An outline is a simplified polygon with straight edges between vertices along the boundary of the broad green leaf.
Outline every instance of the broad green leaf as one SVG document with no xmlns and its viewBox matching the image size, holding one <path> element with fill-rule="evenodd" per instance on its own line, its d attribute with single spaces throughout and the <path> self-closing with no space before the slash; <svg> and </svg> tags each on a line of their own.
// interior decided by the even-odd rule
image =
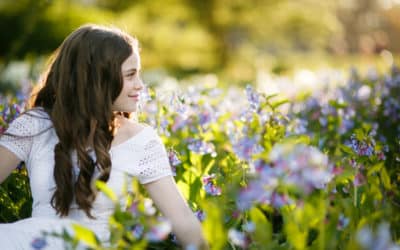
<svg viewBox="0 0 400 250">
<path fill-rule="evenodd" d="M 310 141 L 310 137 L 307 135 L 291 135 L 282 139 L 281 143 L 298 144 L 304 144 L 309 145 L 311 140 Z"/>
<path fill-rule="evenodd" d="M 96 187 L 100 190 L 109 198 L 114 202 L 117 202 L 117 197 L 116 195 L 111 188 L 108 187 L 107 184 L 101 181 L 97 180 L 96 183 Z"/>
<path fill-rule="evenodd" d="M 379 162 L 379 163 L 374 165 L 374 166 L 368 168 L 368 170 L 367 175 L 370 176 L 376 172 L 379 172 L 382 168 L 384 165 L 384 163 L 383 162 Z"/>
<path fill-rule="evenodd" d="M 305 249 L 306 240 L 307 232 L 304 232 L 300 230 L 297 224 L 293 221 L 287 221 L 285 225 L 285 229 L 287 237 L 291 245 L 294 246 L 295 249 Z"/>
<path fill-rule="evenodd" d="M 341 151 L 346 153 L 352 156 L 355 155 L 355 152 L 348 146 L 342 144 L 340 145 L 339 146 L 339 147 Z"/>
<path fill-rule="evenodd" d="M 206 218 L 202 224 L 204 233 L 205 233 L 206 240 L 210 243 L 211 249 L 222 249 L 226 242 L 227 238 L 227 234 L 226 230 L 222 221 L 222 216 L 220 207 L 215 204 L 206 201 L 202 206 L 206 214 Z"/>
<path fill-rule="evenodd" d="M 253 223 L 255 223 L 256 226 L 254 234 L 254 238 L 263 245 L 267 246 L 272 240 L 272 226 L 263 213 L 257 207 L 253 207 L 250 211 L 250 218 Z"/>
<path fill-rule="evenodd" d="M 275 109 L 280 106 L 286 103 L 288 103 L 290 102 L 286 99 L 282 99 L 284 100 L 275 101 L 277 102 L 272 103 L 272 105 L 271 105 L 273 109 Z"/>
<path fill-rule="evenodd" d="M 72 227 L 75 233 L 75 237 L 90 247 L 94 248 L 98 246 L 99 243 L 94 233 L 90 230 L 78 224 L 72 224 Z"/>
<path fill-rule="evenodd" d="M 391 189 L 390 177 L 389 176 L 387 172 L 385 167 L 384 166 L 380 172 L 381 179 L 383 184 L 385 188 L 389 190 L 390 189 Z"/>
</svg>

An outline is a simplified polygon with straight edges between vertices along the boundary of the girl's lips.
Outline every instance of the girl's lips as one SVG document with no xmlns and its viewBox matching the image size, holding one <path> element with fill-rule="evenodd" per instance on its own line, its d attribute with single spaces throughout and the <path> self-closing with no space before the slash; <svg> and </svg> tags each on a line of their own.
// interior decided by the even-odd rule
<svg viewBox="0 0 400 250">
<path fill-rule="evenodd" d="M 139 100 L 139 94 L 134 94 L 136 95 L 129 95 L 127 96 L 136 100 Z"/>
</svg>

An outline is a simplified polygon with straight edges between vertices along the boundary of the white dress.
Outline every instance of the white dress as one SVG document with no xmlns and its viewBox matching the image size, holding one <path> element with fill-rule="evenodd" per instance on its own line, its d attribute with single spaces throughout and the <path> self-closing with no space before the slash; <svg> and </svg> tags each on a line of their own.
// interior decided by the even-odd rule
<svg viewBox="0 0 400 250">
<path fill-rule="evenodd" d="M 31 242 L 41 235 L 41 231 L 50 231 L 61 232 L 65 227 L 68 231 L 72 222 L 80 224 L 94 231 L 101 241 L 107 241 L 109 237 L 108 224 L 108 218 L 112 214 L 114 206 L 111 200 L 106 197 L 103 193 L 99 192 L 96 197 L 91 212 L 95 219 L 91 219 L 73 203 L 68 216 L 62 219 L 57 216 L 55 211 L 50 204 L 50 201 L 56 185 L 53 178 L 54 158 L 54 147 L 59 140 L 47 114 L 42 109 L 35 109 L 26 114 L 20 116 L 12 122 L 6 132 L 17 135 L 24 136 L 34 135 L 45 130 L 45 132 L 32 137 L 14 137 L 3 135 L 0 139 L 0 145 L 5 147 L 15 154 L 20 159 L 25 162 L 28 172 L 33 200 L 32 211 L 32 217 L 18 221 L 14 223 L 0 224 L 0 249 L 4 250 L 25 249 L 32 249 Z M 121 205 L 124 205 L 123 190 L 123 184 L 128 178 L 136 177 L 140 183 L 144 184 L 172 174 L 166 150 L 156 131 L 151 126 L 146 126 L 134 136 L 110 149 L 112 168 L 107 184 L 120 199 Z M 47 241 L 46 249 L 63 249 L 62 240 L 55 238 Z M 79 169 L 76 165 L 76 154 L 71 154 L 75 172 L 79 173 Z"/>
</svg>

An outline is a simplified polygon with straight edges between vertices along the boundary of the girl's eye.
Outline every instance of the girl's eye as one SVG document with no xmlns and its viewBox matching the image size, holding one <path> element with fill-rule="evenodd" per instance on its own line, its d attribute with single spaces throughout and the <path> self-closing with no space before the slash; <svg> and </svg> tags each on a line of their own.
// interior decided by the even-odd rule
<svg viewBox="0 0 400 250">
<path fill-rule="evenodd" d="M 129 78 L 133 77 L 135 74 L 136 73 L 129 73 L 131 74 L 127 74 L 126 77 Z"/>
</svg>

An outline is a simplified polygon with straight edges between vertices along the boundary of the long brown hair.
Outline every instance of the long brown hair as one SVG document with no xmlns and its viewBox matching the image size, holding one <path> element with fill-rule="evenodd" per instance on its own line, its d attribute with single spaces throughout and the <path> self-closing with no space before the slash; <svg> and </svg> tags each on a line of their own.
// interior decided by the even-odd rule
<svg viewBox="0 0 400 250">
<path fill-rule="evenodd" d="M 43 107 L 50 117 L 59 140 L 54 149 L 55 157 L 54 177 L 56 188 L 51 200 L 52 205 L 60 216 L 67 216 L 74 197 L 77 204 L 89 217 L 93 217 L 90 212 L 95 196 L 91 183 L 95 168 L 99 169 L 101 174 L 99 180 L 108 181 L 111 168 L 111 161 L 109 153 L 115 127 L 115 116 L 112 109 L 112 105 L 122 89 L 123 81 L 121 70 L 121 64 L 130 56 L 134 49 L 138 48 L 137 40 L 118 29 L 92 25 L 86 25 L 79 28 L 70 34 L 56 51 L 51 62 L 38 92 L 33 94 L 30 101 L 32 107 Z M 80 171 L 75 183 L 71 155 L 72 150 L 76 150 Z M 90 145 L 96 156 L 96 160 L 91 158 L 88 151 Z M 92 143 L 87 140 L 91 135 L 93 139 Z"/>
</svg>

